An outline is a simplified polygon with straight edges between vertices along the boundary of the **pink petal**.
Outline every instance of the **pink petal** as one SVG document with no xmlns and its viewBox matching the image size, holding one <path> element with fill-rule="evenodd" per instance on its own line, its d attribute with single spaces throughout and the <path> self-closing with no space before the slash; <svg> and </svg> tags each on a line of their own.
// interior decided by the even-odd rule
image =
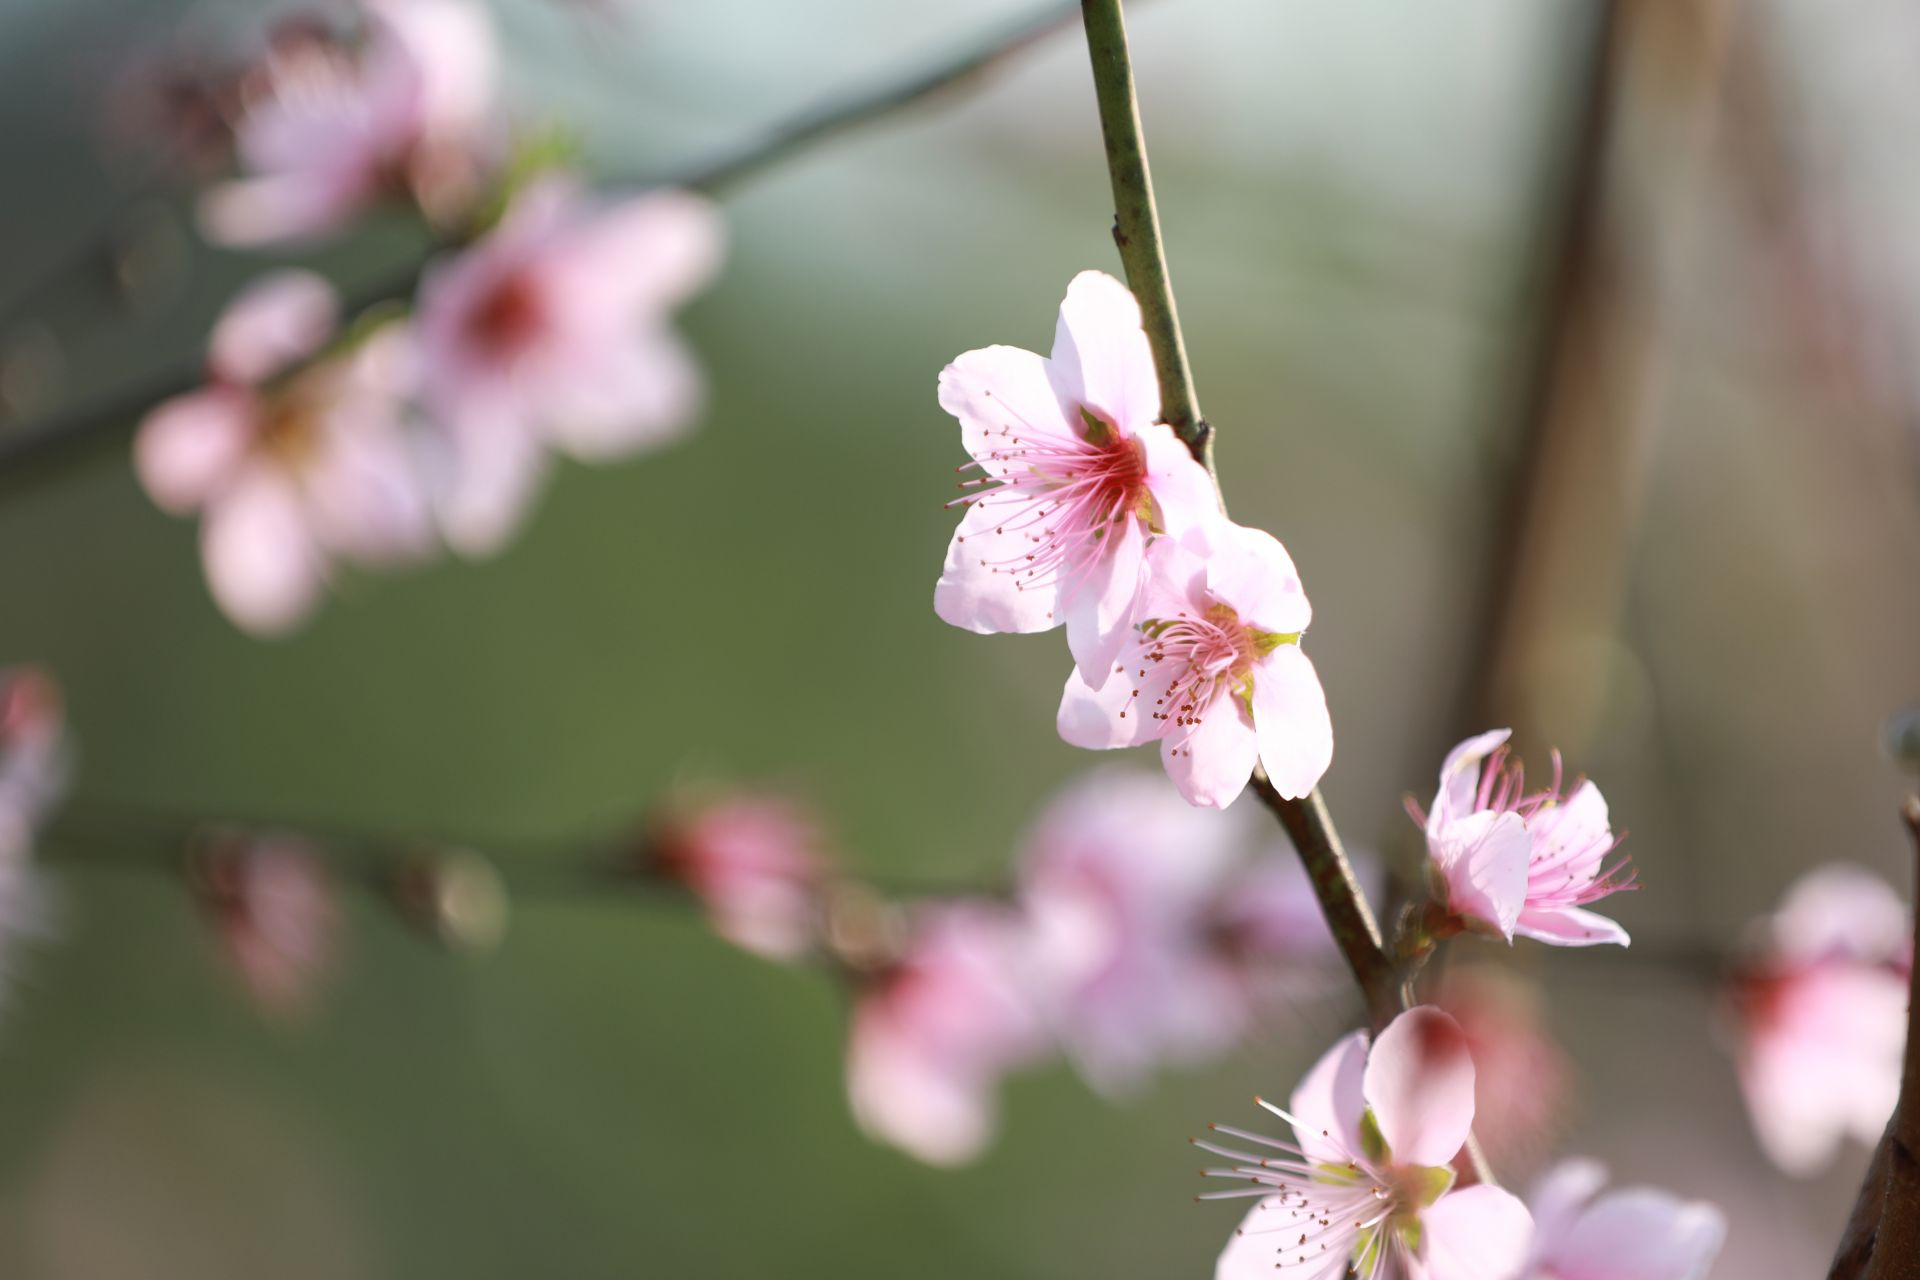
<svg viewBox="0 0 1920 1280">
<path fill-rule="evenodd" d="M 1060 601 L 1065 613 L 1068 647 L 1084 678 L 1094 685 L 1105 683 L 1121 651 L 1135 638 L 1133 628 L 1144 569 L 1145 533 L 1139 520 L 1125 519 L 1108 535 L 1106 553 L 1096 562 L 1090 577 Z"/>
<path fill-rule="evenodd" d="M 1365 1032 L 1352 1032 L 1329 1049 L 1299 1083 L 1291 1096 L 1288 1109 L 1295 1119 L 1296 1140 L 1310 1160 L 1342 1165 L 1362 1155 L 1361 1122 L 1367 1105 L 1363 1085 L 1368 1059 L 1368 1038 Z"/>
<path fill-rule="evenodd" d="M 1809 872 L 1794 883 L 1771 921 L 1770 931 L 1776 948 L 1791 958 L 1814 959 L 1837 953 L 1875 962 L 1904 954 L 1911 941 L 1911 915 L 1905 902 L 1880 876 L 1850 863 L 1832 863 Z"/>
<path fill-rule="evenodd" d="M 1049 372 L 1063 402 L 1099 410 L 1125 434 L 1157 422 L 1161 400 L 1150 346 L 1142 328 L 1139 309 L 1127 287 L 1101 271 L 1084 271 L 1073 279 L 1060 309 Z"/>
<path fill-rule="evenodd" d="M 1538 856 L 1568 874 L 1581 875 L 1595 872 L 1612 846 L 1607 804 L 1597 787 L 1590 781 L 1583 781 L 1575 792 L 1560 805 L 1539 811 L 1528 825 L 1535 832 Z"/>
<path fill-rule="evenodd" d="M 1148 488 L 1153 497 L 1156 522 L 1165 533 L 1177 538 L 1220 517 L 1220 499 L 1211 474 L 1195 460 L 1184 442 L 1165 424 L 1153 424 L 1134 432 L 1144 451 Z"/>
<path fill-rule="evenodd" d="M 1270 633 L 1295 634 L 1305 631 L 1311 621 L 1311 610 L 1292 560 L 1280 542 L 1264 530 L 1245 527 L 1220 517 L 1207 526 L 1206 536 L 1210 546 L 1206 575 L 1207 590 L 1214 598 L 1232 606 L 1244 621 Z"/>
<path fill-rule="evenodd" d="M 282 474 L 262 465 L 246 473 L 229 492 L 207 507 L 202 526 L 202 556 L 210 587 L 217 603 L 237 625 L 257 635 L 283 634 L 304 620 L 316 603 L 324 583 L 324 564 L 308 528 L 297 490 Z"/>
<path fill-rule="evenodd" d="M 986 476 L 999 477 L 1008 473 L 1003 450 L 1012 438 L 1031 440 L 1042 437 L 1079 440 L 1078 432 L 1070 425 L 1048 377 L 1046 360 L 1034 353 L 1008 346 L 994 346 L 964 353 L 941 371 L 937 388 L 940 406 L 960 421 L 963 445 Z"/>
<path fill-rule="evenodd" d="M 612 205 L 588 217 L 559 254 L 555 269 L 558 286 L 571 303 L 595 314 L 620 313 L 655 320 L 705 287 L 718 271 L 725 252 L 725 225 L 714 203 L 689 191 L 663 190 Z"/>
<path fill-rule="evenodd" d="M 1523 1203 L 1506 1190 L 1480 1184 L 1446 1194 L 1421 1214 L 1427 1280 L 1515 1280 L 1526 1264 L 1533 1221 Z"/>
<path fill-rule="evenodd" d="M 1446 757 L 1439 775 L 1439 786 L 1428 815 L 1427 831 L 1430 837 L 1438 834 L 1448 823 L 1464 817 L 1474 810 L 1481 762 L 1510 737 L 1511 729 L 1495 729 L 1468 739 L 1455 746 Z"/>
<path fill-rule="evenodd" d="M 1057 715 L 1057 728 L 1063 741 L 1085 749 L 1102 750 L 1142 745 L 1159 737 L 1164 724 L 1154 718 L 1153 712 L 1175 675 L 1165 664 L 1156 665 L 1146 660 L 1137 646 L 1122 655 L 1116 670 L 1097 690 L 1091 688 L 1077 667 L 1069 677 Z"/>
<path fill-rule="evenodd" d="M 1433 1006 L 1420 1006 L 1399 1014 L 1379 1036 L 1370 1053 L 1364 1079 L 1364 1095 L 1396 1164 L 1438 1167 L 1450 1163 L 1466 1141 L 1473 1120 L 1475 1071 L 1465 1033 L 1452 1016 Z"/>
<path fill-rule="evenodd" d="M 143 486 L 158 506 L 177 515 L 198 508 L 229 483 L 249 451 L 254 437 L 254 403 L 250 395 L 237 389 L 215 386 L 164 402 L 145 417 L 134 442 L 135 468 Z"/>
<path fill-rule="evenodd" d="M 215 324 L 210 338 L 209 366 L 218 377 L 229 382 L 250 384 L 262 382 L 294 363 L 316 353 L 332 335 L 337 324 L 340 301 L 327 281 L 310 271 L 287 269 L 265 275 L 234 297 Z"/>
<path fill-rule="evenodd" d="M 583 461 L 596 462 L 620 457 L 676 438 L 700 408 L 704 393 L 703 378 L 690 352 L 672 332 L 661 328 L 634 336 L 572 376 L 555 383 L 546 399 L 547 433 L 556 445 Z"/>
<path fill-rule="evenodd" d="M 341 228 L 369 199 L 368 185 L 360 173 L 337 174 L 324 171 L 305 171 L 231 180 L 213 185 L 201 196 L 195 216 L 202 234 L 212 243 L 233 248 L 255 248 L 278 243 L 316 239 Z"/>
<path fill-rule="evenodd" d="M 1061 622 L 1058 582 L 1045 582 L 1031 589 L 1024 584 L 1025 557 L 1031 549 L 1029 506 L 1004 504 L 990 500 L 969 505 L 950 544 L 941 576 L 935 586 L 934 604 L 937 615 L 951 625 L 979 633 L 1029 633 L 1049 630 Z"/>
<path fill-rule="evenodd" d="M 1255 667 L 1252 702 L 1261 762 L 1279 794 L 1296 800 L 1310 794 L 1330 765 L 1333 752 L 1333 730 L 1322 687 L 1313 665 L 1298 644 L 1282 644 Z"/>
<path fill-rule="evenodd" d="M 1627 946 L 1630 940 L 1626 931 L 1614 921 L 1587 910 L 1576 907 L 1528 907 L 1521 912 L 1512 932 L 1549 944 L 1564 946 L 1588 946 L 1608 944 Z"/>
<path fill-rule="evenodd" d="M 1601 1196 L 1561 1239 L 1549 1245 L 1540 1258 L 1562 1280 L 1700 1280 L 1724 1243 L 1726 1228 L 1724 1216 L 1710 1204 L 1683 1202 L 1665 1193 L 1648 1189 L 1628 1189 Z"/>
<path fill-rule="evenodd" d="M 462 0 L 363 0 L 374 20 L 374 39 L 367 53 L 367 94 L 387 113 L 407 112 L 410 129 L 422 137 L 455 138 L 469 134 L 483 124 L 493 108 L 497 59 L 493 32 L 484 10 Z"/>
<path fill-rule="evenodd" d="M 943 1166 L 959 1165 L 979 1155 L 995 1127 L 997 1108 L 990 1082 L 947 1071 L 912 1046 L 856 1025 L 847 1065 L 848 1098 L 857 1121 L 869 1135 L 894 1145 L 923 1162 Z"/>
<path fill-rule="evenodd" d="M 1223 692 L 1201 713 L 1198 726 L 1176 725 L 1162 737 L 1162 758 L 1170 778 L 1192 804 L 1224 809 L 1242 794 L 1258 757 L 1258 737 L 1237 696 Z M 1126 686 L 1124 675 L 1117 675 L 1107 684 Z"/>
<path fill-rule="evenodd" d="M 1281 1248 L 1299 1235 L 1298 1221 L 1289 1205 L 1275 1196 L 1255 1203 L 1223 1250 L 1216 1263 L 1215 1280 L 1273 1280 L 1281 1274 L 1288 1280 L 1342 1280 L 1348 1272 L 1347 1254 L 1330 1251 L 1324 1263 L 1304 1271 L 1290 1267 L 1283 1273 L 1276 1271 Z"/>
<path fill-rule="evenodd" d="M 1607 1175 L 1605 1168 L 1596 1161 L 1585 1159 L 1568 1159 L 1557 1165 L 1535 1183 L 1528 1203 L 1535 1224 L 1536 1256 L 1544 1254 L 1545 1250 L 1569 1232 L 1590 1200 L 1606 1185 Z"/>
<path fill-rule="evenodd" d="M 1491 927 L 1510 942 L 1526 901 L 1528 867 L 1533 844 L 1524 820 L 1518 813 L 1482 811 L 1451 822 L 1437 839 L 1429 838 L 1430 852 L 1447 885 L 1448 906 L 1458 914 Z"/>
<path fill-rule="evenodd" d="M 441 438 L 442 453 L 436 458 L 431 490 L 440 524 L 448 543 L 460 554 L 479 558 L 497 553 L 518 528 L 545 476 L 548 461 L 538 439 L 517 418 L 476 408 L 452 422 Z"/>
</svg>

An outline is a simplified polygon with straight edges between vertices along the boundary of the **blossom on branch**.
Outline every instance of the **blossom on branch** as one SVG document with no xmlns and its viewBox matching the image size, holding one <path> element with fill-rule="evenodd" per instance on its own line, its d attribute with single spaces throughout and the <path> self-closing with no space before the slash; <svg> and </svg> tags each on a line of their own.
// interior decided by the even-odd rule
<svg viewBox="0 0 1920 1280">
<path fill-rule="evenodd" d="M 55 901 L 31 862 L 36 836 L 65 791 L 69 760 L 64 708 L 58 687 L 46 672 L 34 666 L 0 667 L 0 967 L 5 964 L 4 948 L 22 936 L 45 935 L 53 931 Z"/>
<path fill-rule="evenodd" d="M 1409 801 L 1409 812 L 1425 829 L 1436 896 L 1458 924 L 1512 940 L 1516 934 L 1564 947 L 1629 942 L 1626 932 L 1616 923 L 1583 908 L 1587 904 L 1633 886 L 1634 873 L 1626 856 L 1607 862 L 1620 843 L 1610 829 L 1606 802 L 1593 783 L 1580 778 L 1566 796 L 1557 752 L 1552 786 L 1528 794 L 1521 766 L 1509 758 L 1505 743 L 1511 732 L 1500 728 L 1459 743 L 1446 757 L 1432 804 L 1425 814 Z"/>
<path fill-rule="evenodd" d="M 1249 860 L 1254 833 L 1238 816 L 1191 807 L 1162 777 L 1126 768 L 1103 768 L 1064 787 L 1033 823 L 1019 857 L 1018 902 L 1033 938 L 1032 989 L 1038 993 L 1050 1030 L 1094 1088 L 1116 1098 L 1136 1092 L 1160 1065 L 1204 1063 L 1230 1050 L 1280 999 L 1323 992 L 1337 955 L 1299 860 L 1290 848 L 1273 848 Z"/>
<path fill-rule="evenodd" d="M 144 418 L 135 441 L 135 464 L 142 483 L 157 504 L 175 514 L 201 513 L 201 554 L 213 598 L 239 627 L 263 636 L 287 632 L 304 620 L 317 603 L 338 561 L 386 567 L 425 558 L 433 546 L 430 511 L 404 404 L 409 375 L 406 329 L 386 324 L 338 352 L 323 354 L 334 333 L 339 302 L 329 285 L 312 273 L 287 270 L 267 276 L 242 293 L 221 316 L 211 336 L 208 386 L 160 404 Z"/>
<path fill-rule="evenodd" d="M 1078 665 L 1065 687 L 1056 722 L 1063 739 L 1077 746 L 1104 750 L 1158 742 L 1166 769 L 1184 796 L 1193 804 L 1224 808 L 1239 796 L 1258 762 L 1282 797 L 1300 798 L 1312 791 L 1332 759 L 1332 725 L 1318 676 L 1299 643 L 1312 614 L 1291 558 L 1272 535 L 1218 518 L 1179 537 L 1157 538 L 1147 552 L 1147 576 L 1125 644 L 1109 667 L 1094 671 Z"/>
<path fill-rule="evenodd" d="M 516 528 L 545 474 L 549 445 L 584 461 L 610 460 L 663 444 L 679 434 L 700 408 L 704 388 L 696 362 L 669 325 L 671 312 L 707 284 L 721 263 L 724 227 L 711 203 L 688 192 L 660 191 L 610 204 L 597 201 L 564 178 L 547 177 L 520 194 L 500 224 L 478 242 L 429 266 L 417 302 L 424 399 L 441 441 L 436 503 L 448 541 L 466 555 L 496 552 Z"/>
<path fill-rule="evenodd" d="M 1724 1244 L 1727 1224 L 1720 1210 L 1706 1203 L 1682 1201 L 1668 1193 L 1648 1188 L 1627 1188 L 1600 1193 L 1606 1181 L 1606 1169 L 1591 1161 L 1569 1160 L 1554 1168 L 1536 1185 L 1529 1203 L 1536 1230 L 1526 1280 L 1701 1280 Z"/>
<path fill-rule="evenodd" d="M 1854 865 L 1832 864 L 1809 872 L 1790 889 L 1779 910 L 1759 925 L 1754 951 L 1733 978 L 1730 1002 L 1737 1030 L 1736 1058 L 1741 1086 L 1761 1149 L 1784 1171 L 1805 1177 L 1829 1162 L 1845 1136 L 1869 1145 L 1877 1142 L 1899 1096 L 1913 950 L 1910 909 L 1882 879 Z"/>
<path fill-rule="evenodd" d="M 1156 533 L 1180 534 L 1217 516 L 1219 503 L 1211 479 L 1170 427 L 1159 422 L 1160 396 L 1152 355 L 1134 298 L 1120 282 L 1099 271 L 1076 275 L 1061 306 L 1051 357 L 997 345 L 965 353 L 941 371 L 938 402 L 958 420 L 975 477 L 964 482 L 963 514 L 935 589 L 935 609 L 944 621 L 975 632 L 1040 632 L 1065 624 L 1070 650 L 1097 688 L 1127 641 L 1133 606 L 1146 572 L 1146 545 Z"/>
<path fill-rule="evenodd" d="M 251 98 L 234 127 L 237 152 L 247 175 L 216 186 L 203 197 L 199 220 L 210 239 L 230 246 L 254 246 L 328 236 L 382 200 L 411 197 L 435 214 L 473 203 L 494 146 L 495 48 L 485 9 L 464 0 L 359 0 L 365 37 L 355 46 L 314 36 L 276 43 L 255 77 Z"/>
<path fill-rule="evenodd" d="M 1533 1226 L 1527 1208 L 1511 1193 L 1485 1184 L 1455 1190 L 1455 1162 L 1473 1122 L 1475 1069 L 1464 1034 L 1452 1017 L 1428 1005 L 1399 1014 L 1370 1047 L 1366 1033 L 1357 1031 L 1336 1044 L 1296 1087 L 1287 1110 L 1262 1100 L 1261 1105 L 1293 1126 L 1292 1142 L 1220 1124 L 1210 1129 L 1238 1145 L 1196 1140 L 1195 1145 L 1231 1162 L 1203 1173 L 1251 1186 L 1203 1195 L 1202 1199 L 1259 1198 L 1217 1261 L 1216 1280 L 1270 1280 L 1278 1272 L 1305 1280 L 1338 1280 L 1351 1270 L 1365 1280 L 1515 1280 L 1525 1263 Z"/>
<path fill-rule="evenodd" d="M 684 885 L 702 901 L 714 932 L 738 946 L 774 960 L 798 960 L 814 946 L 823 924 L 822 892 L 828 869 L 817 818 L 798 803 L 776 795 L 747 792 L 687 803 L 674 803 L 650 821 L 646 841 L 650 870 Z"/>
<path fill-rule="evenodd" d="M 916 920 L 904 955 L 868 980 L 854 1012 L 847 1055 L 847 1086 L 854 1115 L 865 1131 L 929 1163 L 951 1166 L 974 1157 L 994 1131 L 999 1081 L 1006 1073 L 1039 1057 L 1046 1045 L 1042 1021 L 1026 984 L 1027 938 L 1016 915 L 1007 909 L 980 901 L 925 907 Z"/>
<path fill-rule="evenodd" d="M 319 855 L 298 838 L 282 836 L 252 837 L 227 836 L 200 858 L 197 886 L 236 974 L 262 1012 L 276 1019 L 295 1022 L 311 1013 L 321 989 L 337 964 L 340 911 L 335 888 Z"/>
</svg>

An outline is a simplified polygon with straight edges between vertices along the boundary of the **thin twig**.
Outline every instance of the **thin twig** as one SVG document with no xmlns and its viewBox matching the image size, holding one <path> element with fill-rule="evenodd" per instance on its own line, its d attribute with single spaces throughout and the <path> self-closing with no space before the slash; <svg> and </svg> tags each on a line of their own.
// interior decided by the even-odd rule
<svg viewBox="0 0 1920 1280">
<path fill-rule="evenodd" d="M 1079 10 L 1074 0 L 1051 0 L 1024 18 L 997 28 L 933 64 L 864 89 L 830 98 L 717 158 L 703 158 L 679 170 L 647 178 L 616 178 L 606 184 L 615 188 L 683 187 L 715 193 L 807 150 L 825 140 L 972 81 L 1071 21 Z M 131 424 L 144 409 L 161 400 L 192 390 L 203 378 L 198 356 L 154 371 L 130 387 L 114 391 L 94 403 L 0 434 L 0 478 L 36 463 L 66 456 Z M 410 294 L 429 255 L 442 246 L 434 244 L 418 259 L 358 294 L 355 308 Z"/>
</svg>

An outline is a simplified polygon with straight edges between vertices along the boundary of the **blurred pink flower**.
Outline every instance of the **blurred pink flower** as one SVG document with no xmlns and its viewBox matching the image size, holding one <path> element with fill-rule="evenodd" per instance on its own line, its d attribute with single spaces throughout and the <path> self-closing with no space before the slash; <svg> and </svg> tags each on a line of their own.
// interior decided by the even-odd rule
<svg viewBox="0 0 1920 1280">
<path fill-rule="evenodd" d="M 1153 533 L 1179 534 L 1218 515 L 1213 482 L 1169 426 L 1158 423 L 1160 401 L 1156 373 L 1136 302 L 1124 285 L 1104 273 L 1087 270 L 1074 278 L 1060 309 L 1051 359 L 1014 347 L 996 346 L 964 353 L 940 373 L 939 404 L 958 419 L 978 477 L 962 484 L 974 491 L 955 502 L 967 509 L 950 545 L 934 602 L 942 620 L 976 632 L 1037 632 L 1065 623 L 1069 647 L 1092 685 L 1099 688 L 1125 644 L 1145 569 L 1144 550 Z"/>
<path fill-rule="evenodd" d="M 432 210 L 472 196 L 493 141 L 495 49 L 485 9 L 464 0 L 359 0 L 366 36 L 357 48 L 312 38 L 276 44 L 262 67 L 255 96 L 235 126 L 236 146 L 247 176 L 215 186 L 203 198 L 199 217 L 209 239 L 232 246 L 252 246 L 331 235 L 381 199 L 411 195 Z"/>
<path fill-rule="evenodd" d="M 714 932 L 736 945 L 778 961 L 802 958 L 816 943 L 823 923 L 822 884 L 827 870 L 817 819 L 799 803 L 771 794 L 741 793 L 671 807 L 651 824 L 648 841 L 654 871 L 685 885 L 703 901 Z"/>
<path fill-rule="evenodd" d="M 1108 1095 L 1131 1092 L 1160 1062 L 1200 1062 L 1228 1050 L 1244 1031 L 1250 1012 L 1247 991 L 1215 937 L 1215 907 L 1245 848 L 1247 832 L 1234 818 L 1190 806 L 1160 777 L 1122 767 L 1092 771 L 1059 793 L 1035 822 L 1019 860 L 1019 896 L 1032 930 L 1035 961 L 1032 986 L 1041 998 L 1050 1025 L 1090 1083 Z"/>
<path fill-rule="evenodd" d="M 1128 642 L 1111 671 L 1089 673 L 1078 666 L 1067 683 L 1057 717 L 1061 737 L 1077 746 L 1104 750 L 1160 741 L 1165 768 L 1188 801 L 1223 808 L 1239 796 L 1258 761 L 1281 795 L 1294 798 L 1309 794 L 1331 762 L 1332 726 L 1318 676 L 1299 643 L 1312 614 L 1291 559 L 1273 536 L 1220 519 L 1178 538 L 1157 538 L 1147 552 L 1148 575 Z"/>
<path fill-rule="evenodd" d="M 1732 1003 L 1739 1034 L 1736 1065 L 1760 1146 L 1780 1169 L 1808 1176 L 1829 1160 L 1847 1135 L 1869 1145 L 1876 1142 L 1898 1099 L 1913 952 L 1909 909 L 1883 880 L 1857 867 L 1834 863 L 1806 874 L 1789 892 L 1778 911 L 1761 926 L 1755 953 L 1733 980 Z"/>
<path fill-rule="evenodd" d="M 1555 1129 L 1566 1114 L 1573 1093 L 1573 1067 L 1544 1024 L 1541 992 L 1536 984 L 1503 969 L 1487 964 L 1455 965 L 1444 971 L 1431 1000 L 1456 1018 L 1466 1036 L 1476 1067 L 1476 1136 L 1495 1167 L 1522 1164 L 1537 1167 L 1550 1149 Z"/>
<path fill-rule="evenodd" d="M 50 934 L 54 929 L 57 903 L 42 877 L 34 870 L 31 859 L 37 834 L 66 788 L 69 754 L 63 704 L 58 687 L 45 670 L 30 665 L 0 669 L 0 971 L 6 966 L 4 950 L 20 937 Z"/>
<path fill-rule="evenodd" d="M 960 1164 L 980 1152 L 996 1125 L 998 1085 L 1003 1075 L 1037 1057 L 1046 1047 L 1042 1024 L 1027 987 L 1026 938 L 1021 921 L 1009 910 L 982 902 L 962 902 L 926 907 L 915 922 L 905 955 L 866 986 L 854 1012 L 847 1058 L 847 1085 L 854 1114 L 867 1133 L 931 1164 Z"/>
<path fill-rule="evenodd" d="M 522 193 L 499 226 L 478 243 L 430 267 L 420 290 L 419 313 L 425 398 L 446 446 L 439 507 L 449 541 L 465 554 L 482 555 L 498 549 L 515 528 L 545 472 L 548 444 L 588 462 L 615 458 L 664 443 L 682 430 L 698 410 L 703 392 L 698 366 L 669 325 L 670 312 L 706 284 L 719 267 L 724 227 L 710 202 L 688 192 L 660 191 L 609 205 L 597 203 L 563 178 L 546 178 Z"/>
<path fill-rule="evenodd" d="M 1628 944 L 1628 935 L 1617 923 L 1584 909 L 1584 905 L 1634 885 L 1631 864 L 1624 856 L 1609 865 L 1606 860 L 1619 843 L 1610 830 L 1606 802 L 1591 781 L 1577 780 L 1572 794 L 1565 797 L 1557 752 L 1552 786 L 1526 794 L 1521 766 L 1509 760 L 1504 745 L 1511 732 L 1501 728 L 1459 743 L 1446 757 L 1431 809 L 1424 815 L 1409 801 L 1409 811 L 1424 827 L 1437 889 L 1448 910 L 1466 924 L 1512 940 L 1516 933 L 1556 945 Z"/>
<path fill-rule="evenodd" d="M 257 634 L 282 634 L 303 621 L 318 601 L 336 559 L 386 566 L 418 559 L 430 551 L 432 531 L 421 474 L 406 428 L 407 340 L 404 327 L 388 324 L 337 355 L 316 359 L 334 332 L 338 299 L 323 279 L 303 271 L 281 271 L 263 278 L 230 303 L 211 335 L 208 387 L 158 405 L 142 423 L 135 444 L 135 464 L 143 484 L 158 505 L 175 514 L 202 512 L 201 550 L 208 581 L 217 603 L 238 626 Z"/>
<path fill-rule="evenodd" d="M 39 829 L 64 789 L 68 769 L 63 702 L 58 687 L 46 672 L 30 665 L 0 669 L 0 866 L 23 862 Z"/>
<path fill-rule="evenodd" d="M 1726 1235 L 1725 1217 L 1713 1206 L 1699 1202 L 1685 1202 L 1665 1192 L 1644 1188 L 1630 1188 L 1600 1193 L 1607 1177 L 1603 1167 L 1591 1161 L 1573 1160 L 1559 1165 L 1536 1185 L 1530 1202 L 1536 1231 L 1526 1280 L 1701 1280 L 1719 1252 Z"/>
<path fill-rule="evenodd" d="M 335 889 L 320 858 L 302 842 L 289 837 L 230 837 L 207 855 L 201 869 L 203 895 L 212 912 L 222 941 L 239 977 L 261 1010 L 274 1017 L 295 1020 L 308 1015 L 337 962 L 339 910 Z"/>
<path fill-rule="evenodd" d="M 1199 1140 L 1196 1145 L 1233 1163 L 1205 1173 L 1252 1186 L 1201 1198 L 1261 1197 L 1218 1259 L 1216 1280 L 1270 1280 L 1278 1267 L 1307 1280 L 1340 1280 L 1351 1267 L 1362 1276 L 1410 1280 L 1515 1280 L 1525 1262 L 1533 1226 L 1527 1208 L 1508 1192 L 1486 1184 L 1455 1190 L 1452 1163 L 1466 1141 L 1474 1116 L 1474 1066 L 1464 1034 L 1452 1017 L 1424 1005 L 1398 1015 L 1370 1049 L 1366 1033 L 1355 1032 L 1330 1049 L 1295 1090 L 1287 1111 L 1263 1100 L 1260 1104 L 1293 1126 L 1293 1143 L 1218 1124 L 1210 1128 L 1254 1151 Z"/>
</svg>

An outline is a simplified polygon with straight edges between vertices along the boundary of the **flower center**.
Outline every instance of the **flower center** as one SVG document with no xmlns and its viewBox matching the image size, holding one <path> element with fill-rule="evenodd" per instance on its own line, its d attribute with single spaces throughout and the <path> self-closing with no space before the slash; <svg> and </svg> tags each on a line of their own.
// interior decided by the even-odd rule
<svg viewBox="0 0 1920 1280">
<path fill-rule="evenodd" d="M 478 347 L 497 357 L 507 357 L 531 344 L 545 327 L 546 306 L 538 288 L 525 272 L 515 271 L 496 282 L 469 316 L 465 327 L 469 339 Z"/>
<path fill-rule="evenodd" d="M 1138 518 L 1152 521 L 1152 503 L 1142 446 L 1096 409 L 1081 405 L 1082 432 L 1076 437 L 1032 430 L 1023 420 L 1003 426 L 988 454 L 968 467 L 989 463 L 1005 470 L 996 478 L 980 477 L 963 483 L 964 488 L 978 488 L 955 503 L 979 506 L 1004 517 L 993 526 L 996 537 L 1016 536 L 1013 546 L 1001 546 L 978 562 L 992 572 L 1012 575 L 1019 590 L 1056 589 L 1070 592 L 1110 550 L 1123 521 Z"/>
</svg>

